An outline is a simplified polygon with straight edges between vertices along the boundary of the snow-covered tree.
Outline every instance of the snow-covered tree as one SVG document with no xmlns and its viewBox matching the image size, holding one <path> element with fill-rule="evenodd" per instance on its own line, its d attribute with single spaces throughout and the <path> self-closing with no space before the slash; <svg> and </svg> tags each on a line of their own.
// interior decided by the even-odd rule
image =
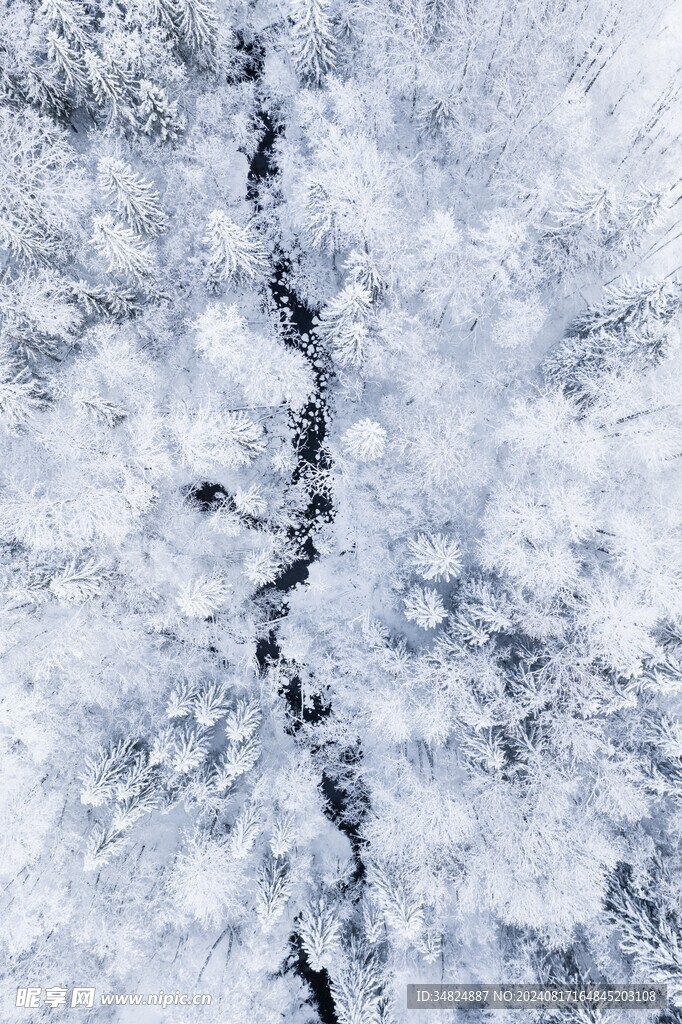
<svg viewBox="0 0 682 1024">
<path fill-rule="evenodd" d="M 107 262 L 109 272 L 120 272 L 135 280 L 143 281 L 153 277 L 155 270 L 155 262 L 151 249 L 142 237 L 122 224 L 116 222 L 111 215 L 106 214 L 93 218 L 93 242 Z"/>
<path fill-rule="evenodd" d="M 383 456 L 386 446 L 387 432 L 379 423 L 366 418 L 355 422 L 344 434 L 344 445 L 351 456 L 363 462 L 374 462 Z"/>
<path fill-rule="evenodd" d="M 682 934 L 679 923 L 674 914 L 654 902 L 648 892 L 638 893 L 633 885 L 631 872 L 626 865 L 621 865 L 613 880 L 606 899 L 606 907 L 620 931 L 620 947 L 623 953 L 634 959 L 638 971 L 655 981 L 679 985 L 682 978 Z"/>
<path fill-rule="evenodd" d="M 409 548 L 411 560 L 419 575 L 426 580 L 437 580 L 442 579 L 447 581 L 458 576 L 461 569 L 462 561 L 459 545 L 455 539 L 440 533 L 436 534 L 420 534 L 415 538 L 409 541 Z"/>
<path fill-rule="evenodd" d="M 320 971 L 328 965 L 329 959 L 338 947 L 340 935 L 340 923 L 333 907 L 328 905 L 322 897 L 305 909 L 300 921 L 300 932 L 302 943 L 312 971 Z"/>
<path fill-rule="evenodd" d="M 431 588 L 413 587 L 404 599 L 405 616 L 424 629 L 435 629 L 446 617 L 447 613 L 438 592 Z"/>
<path fill-rule="evenodd" d="M 318 85 L 327 71 L 333 69 L 335 48 L 326 0 L 290 0 L 291 38 L 291 46 L 294 63 L 299 74 Z"/>
<path fill-rule="evenodd" d="M 317 335 L 332 347 L 336 358 L 341 366 L 361 365 L 365 357 L 368 340 L 367 324 L 371 308 L 371 295 L 361 283 L 353 283 L 346 286 L 322 311 L 317 329 Z"/>
<path fill-rule="evenodd" d="M 180 913 L 197 920 L 204 926 L 219 925 L 238 898 L 240 883 L 239 873 L 235 869 L 227 844 L 224 840 L 213 838 L 204 832 L 197 831 L 187 835 L 185 848 L 178 854 L 168 881 L 169 896 Z"/>
<path fill-rule="evenodd" d="M 177 101 L 170 99 L 164 88 L 146 79 L 142 79 L 139 83 L 134 112 L 134 116 L 140 130 L 144 135 L 156 138 L 162 143 L 177 141 L 184 128 L 184 123 L 178 107 Z"/>
<path fill-rule="evenodd" d="M 100 163 L 98 169 L 101 187 L 114 198 L 119 212 L 125 216 L 132 230 L 139 233 L 144 232 L 153 236 L 166 229 L 166 218 L 156 189 L 122 161 L 114 158 L 105 158 Z"/>
<path fill-rule="evenodd" d="M 95 758 L 87 758 L 85 771 L 82 782 L 81 801 L 96 806 L 105 802 L 114 792 L 117 785 L 133 761 L 135 748 L 134 741 L 126 740 L 121 740 L 109 749 L 101 749 Z"/>
<path fill-rule="evenodd" d="M 217 23 L 217 16 L 214 4 L 209 0 L 175 0 L 171 8 L 171 17 L 173 26 L 183 44 L 194 54 L 198 55 L 203 63 L 209 66 L 213 63 L 213 55 L 216 43 Z"/>
<path fill-rule="evenodd" d="M 268 270 L 268 257 L 260 241 L 250 227 L 242 227 L 231 219 L 228 214 L 221 210 L 214 210 L 209 216 L 205 240 L 208 250 L 206 277 L 209 287 L 216 289 L 221 282 L 249 283 L 259 281 Z"/>
</svg>

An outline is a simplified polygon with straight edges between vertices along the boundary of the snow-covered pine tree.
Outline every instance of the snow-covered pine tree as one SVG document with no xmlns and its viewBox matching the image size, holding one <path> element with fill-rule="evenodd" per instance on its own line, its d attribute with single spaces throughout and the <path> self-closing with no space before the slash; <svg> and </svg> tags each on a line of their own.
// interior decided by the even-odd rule
<svg viewBox="0 0 682 1024">
<path fill-rule="evenodd" d="M 95 806 L 105 803 L 115 794 L 116 787 L 134 762 L 136 754 L 135 740 L 121 740 L 108 748 L 101 748 L 95 757 L 86 757 L 85 769 L 82 779 L 81 802 Z"/>
<path fill-rule="evenodd" d="M 545 359 L 543 366 L 547 380 L 583 402 L 590 401 L 590 384 L 602 373 L 622 371 L 628 367 L 643 371 L 659 362 L 665 355 L 673 341 L 668 326 L 682 307 L 682 285 L 677 279 L 658 281 L 652 278 L 632 282 L 626 276 L 620 284 L 606 287 L 602 302 L 589 307 L 574 320 L 565 337 Z"/>
<path fill-rule="evenodd" d="M 200 690 L 192 702 L 192 712 L 199 726 L 208 727 L 212 726 L 228 712 L 229 702 L 225 688 L 219 682 L 213 681 Z"/>
<path fill-rule="evenodd" d="M 110 317 L 120 321 L 137 315 L 140 311 L 140 304 L 134 289 L 120 284 L 106 286 L 94 285 L 81 279 L 71 283 L 72 295 L 88 314 L 100 317 Z"/>
<path fill-rule="evenodd" d="M 242 740 L 234 740 L 230 742 L 221 758 L 216 764 L 213 779 L 213 785 L 219 791 L 223 791 L 232 786 L 236 779 L 243 775 L 255 766 L 260 757 L 262 748 L 260 741 L 256 736 Z"/>
<path fill-rule="evenodd" d="M 172 757 L 172 768 L 181 775 L 185 775 L 191 772 L 204 762 L 209 750 L 209 744 L 205 731 L 190 724 L 186 724 L 177 732 Z"/>
<path fill-rule="evenodd" d="M 418 894 L 413 891 L 408 880 L 400 870 L 399 866 L 376 862 L 371 863 L 371 894 L 382 910 L 389 928 L 393 929 L 398 937 L 399 941 L 408 943 L 416 940 L 421 933 L 424 925 L 424 912 L 423 903 Z"/>
<path fill-rule="evenodd" d="M 85 46 L 92 30 L 92 25 L 89 13 L 72 0 L 42 0 L 39 9 L 39 14 L 47 19 L 63 37 L 71 43 L 81 47 Z"/>
<path fill-rule="evenodd" d="M 286 863 L 268 857 L 260 869 L 257 882 L 256 902 L 255 906 L 256 914 L 264 930 L 269 931 L 273 925 L 282 915 L 291 892 L 291 887 Z"/>
<path fill-rule="evenodd" d="M 383 278 L 376 262 L 370 254 L 365 251 L 353 250 L 349 255 L 344 265 L 347 272 L 352 282 L 361 286 L 370 297 L 373 302 L 377 301 L 386 287 L 386 283 Z"/>
<path fill-rule="evenodd" d="M 175 0 L 173 7 L 173 21 L 178 35 L 182 42 L 192 54 L 198 56 L 203 65 L 209 67 L 213 65 L 217 34 L 217 16 L 213 0 Z"/>
<path fill-rule="evenodd" d="M 254 845 L 262 829 L 262 823 L 258 805 L 253 802 L 248 802 L 242 809 L 236 818 L 229 836 L 229 848 L 231 856 L 236 860 L 241 860 L 245 859 Z"/>
<path fill-rule="evenodd" d="M 6 429 L 14 430 L 43 405 L 40 386 L 27 366 L 22 366 L 8 354 L 3 354 L 0 358 L 0 421 Z"/>
<path fill-rule="evenodd" d="M 621 865 L 612 877 L 605 901 L 606 908 L 621 934 L 620 947 L 623 953 L 633 958 L 638 972 L 654 981 L 682 985 L 682 930 L 676 916 L 656 901 L 653 892 L 638 892 L 633 882 L 632 871 L 628 865 Z"/>
<path fill-rule="evenodd" d="M 659 281 L 654 279 L 632 281 L 626 276 L 621 284 L 605 289 L 603 300 L 581 313 L 574 321 L 571 327 L 572 332 L 583 337 L 604 330 L 613 336 L 636 330 L 647 333 L 655 324 L 665 324 L 678 313 L 682 304 L 682 284 L 676 279 Z"/>
<path fill-rule="evenodd" d="M 131 93 L 132 81 L 131 77 L 119 63 L 112 59 L 105 60 L 95 52 L 89 49 L 84 49 L 82 58 L 88 78 L 90 88 L 95 104 L 99 111 L 108 108 L 112 118 L 122 117 L 131 100 Z"/>
<path fill-rule="evenodd" d="M 352 457 L 362 462 L 374 462 L 383 457 L 386 448 L 387 432 L 379 423 L 368 418 L 363 418 L 350 426 L 346 431 L 343 438 L 345 448 Z"/>
<path fill-rule="evenodd" d="M 131 108 L 135 122 L 143 134 L 157 139 L 160 143 L 175 142 L 184 131 L 184 121 L 179 112 L 177 101 L 170 99 L 164 88 L 147 79 L 141 79 L 134 97 L 135 106 Z"/>
<path fill-rule="evenodd" d="M 118 214 L 124 214 L 133 232 L 157 235 L 167 228 L 167 218 L 163 210 L 158 192 L 152 184 L 144 180 L 142 176 L 136 173 L 130 165 L 116 158 L 107 157 L 100 161 L 98 168 L 100 186 L 115 199 Z"/>
<path fill-rule="evenodd" d="M 305 193 L 305 220 L 307 241 L 313 248 L 332 254 L 336 253 L 341 247 L 341 233 L 336 213 L 331 203 L 329 189 L 323 181 L 311 176 L 307 183 Z"/>
<path fill-rule="evenodd" d="M 84 869 L 92 871 L 97 870 L 109 864 L 111 860 L 119 855 L 124 849 L 129 840 L 128 832 L 112 828 L 107 829 L 102 825 L 97 823 L 87 839 L 84 857 Z"/>
<path fill-rule="evenodd" d="M 111 572 L 104 562 L 91 558 L 79 563 L 74 560 L 65 566 L 50 579 L 49 588 L 57 599 L 67 604 L 79 604 L 92 599 L 100 595 L 112 576 Z"/>
<path fill-rule="evenodd" d="M 365 357 L 369 334 L 368 323 L 371 312 L 371 293 L 359 282 L 348 283 L 321 312 L 316 332 L 317 336 L 326 344 L 330 346 L 337 361 L 342 367 L 360 365 Z"/>
<path fill-rule="evenodd" d="M 198 689 L 194 684 L 187 680 L 181 680 L 173 689 L 166 706 L 166 713 L 169 719 L 178 719 L 185 718 L 192 714 L 198 694 Z"/>
<path fill-rule="evenodd" d="M 222 210 L 214 210 L 209 217 L 205 239 L 208 249 L 206 273 L 206 281 L 209 288 L 215 290 L 222 284 L 253 284 L 260 281 L 268 271 L 268 257 L 260 241 L 251 226 L 241 227 Z"/>
<path fill-rule="evenodd" d="M 156 269 L 154 257 L 148 243 L 139 235 L 121 223 L 117 223 L 109 213 L 93 217 L 93 242 L 108 263 L 109 272 L 120 272 L 136 282 L 147 282 L 154 276 Z"/>
<path fill-rule="evenodd" d="M 292 815 L 288 813 L 279 813 L 275 821 L 269 843 L 271 851 L 274 857 L 279 858 L 286 856 L 289 852 L 296 842 L 297 834 L 294 820 Z"/>
<path fill-rule="evenodd" d="M 413 587 L 403 600 L 406 618 L 414 622 L 423 629 L 429 630 L 434 629 L 443 622 L 447 615 L 445 607 L 438 592 L 431 588 Z"/>
<path fill-rule="evenodd" d="M 172 414 L 171 427 L 176 437 L 182 458 L 197 472 L 202 473 L 221 465 L 231 468 L 246 466 L 265 450 L 266 446 L 262 426 L 244 411 L 221 411 L 208 401 L 193 409 L 181 404 Z"/>
<path fill-rule="evenodd" d="M 619 207 L 616 226 L 611 237 L 606 239 L 605 245 L 613 247 L 618 255 L 622 257 L 634 252 L 639 248 L 645 235 L 652 231 L 662 222 L 666 208 L 666 197 L 670 191 L 660 186 L 651 186 L 644 183 L 625 196 Z"/>
<path fill-rule="evenodd" d="M 299 925 L 299 931 L 303 947 L 309 962 L 310 968 L 314 971 L 321 971 L 327 967 L 331 956 L 337 951 L 340 942 L 341 926 L 337 912 L 324 898 L 320 897 L 309 904 L 302 913 Z"/>
<path fill-rule="evenodd" d="M 15 100 L 24 101 L 29 104 L 39 113 L 51 118 L 56 122 L 67 123 L 72 113 L 72 105 L 62 86 L 51 68 L 46 66 L 42 68 L 29 68 L 19 77 L 14 80 L 8 76 L 5 80 L 4 87 L 6 94 Z"/>
<path fill-rule="evenodd" d="M 442 579 L 447 582 L 459 575 L 462 564 L 461 552 L 458 542 L 453 538 L 440 533 L 434 534 L 423 534 L 418 535 L 415 539 L 409 541 L 409 549 L 412 562 L 417 572 L 426 580 L 438 580 Z"/>
<path fill-rule="evenodd" d="M 72 48 L 67 39 L 57 32 L 49 32 L 47 52 L 56 72 L 63 77 L 66 89 L 73 92 L 77 104 L 81 104 L 86 95 L 88 84 L 88 77 L 87 70 L 80 53 Z"/>
<path fill-rule="evenodd" d="M 325 74 L 334 67 L 335 49 L 329 16 L 327 0 L 289 0 L 291 26 L 290 35 L 292 56 L 296 69 L 300 75 L 316 84 L 320 84 Z"/>
<path fill-rule="evenodd" d="M 340 970 L 332 971 L 331 989 L 336 1011 L 340 1024 L 357 1024 L 361 1021 L 373 1021 L 378 1019 L 378 1012 L 383 994 L 383 982 L 380 962 L 374 951 L 368 951 L 358 939 L 352 938 Z"/>
</svg>

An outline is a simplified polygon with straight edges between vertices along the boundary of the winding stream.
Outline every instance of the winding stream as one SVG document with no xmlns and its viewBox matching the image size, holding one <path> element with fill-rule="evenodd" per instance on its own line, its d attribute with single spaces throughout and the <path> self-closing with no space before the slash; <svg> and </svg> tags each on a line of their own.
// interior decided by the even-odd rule
<svg viewBox="0 0 682 1024">
<path fill-rule="evenodd" d="M 294 447 L 297 454 L 297 462 L 290 483 L 294 486 L 308 470 L 326 469 L 328 465 L 324 445 L 327 429 L 327 390 L 329 370 L 325 355 L 314 337 L 314 313 L 298 299 L 287 282 L 289 266 L 283 257 L 277 264 L 269 288 L 272 299 L 287 328 L 287 342 L 305 355 L 313 371 L 314 391 L 305 409 L 294 418 Z M 312 489 L 308 493 L 308 500 L 299 528 L 290 528 L 290 539 L 296 543 L 300 555 L 278 576 L 270 588 L 284 595 L 308 578 L 310 564 L 318 557 L 313 538 L 314 526 L 321 520 L 330 519 L 334 513 L 329 498 Z M 322 1024 L 338 1024 L 327 971 L 314 971 L 310 968 L 298 933 L 290 937 L 291 953 L 283 970 L 293 969 L 307 982 Z M 249 168 L 248 197 L 259 210 L 258 184 L 275 173 L 272 158 L 272 148 L 278 132 L 269 116 L 261 114 L 265 130 Z M 332 711 L 316 694 L 310 707 L 303 704 L 301 680 L 295 675 L 281 691 L 291 711 L 291 731 L 295 733 L 304 721 L 317 722 Z M 323 789 L 327 803 L 326 814 L 340 826 L 345 808 L 345 794 L 324 774 Z M 273 630 L 258 642 L 256 654 L 260 668 L 279 658 L 280 650 Z M 283 597 L 280 608 L 282 614 L 286 614 L 287 604 Z"/>
</svg>

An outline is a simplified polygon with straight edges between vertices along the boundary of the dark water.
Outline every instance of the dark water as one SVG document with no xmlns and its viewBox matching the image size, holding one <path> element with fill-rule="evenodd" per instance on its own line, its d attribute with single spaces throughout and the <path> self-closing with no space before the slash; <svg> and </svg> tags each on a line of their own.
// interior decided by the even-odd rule
<svg viewBox="0 0 682 1024">
<path fill-rule="evenodd" d="M 327 386 L 329 371 L 326 357 L 315 337 L 313 312 L 299 300 L 289 281 L 290 265 L 285 256 L 279 256 L 269 288 L 271 298 L 286 325 L 287 343 L 304 354 L 312 368 L 314 379 L 314 392 L 306 408 L 293 418 L 294 444 L 299 457 L 290 482 L 295 486 L 309 467 L 327 468 L 328 462 L 324 447 L 327 430 Z M 290 540 L 294 541 L 299 553 L 297 558 L 285 568 L 269 589 L 282 595 L 280 614 L 286 613 L 285 595 L 308 578 L 310 565 L 317 557 L 313 534 L 316 525 L 334 516 L 331 501 L 325 495 L 310 491 L 300 523 L 290 528 Z M 327 972 L 311 970 L 298 933 L 294 933 L 290 940 L 291 952 L 282 971 L 295 970 L 308 984 L 314 1005 L 323 1024 L 338 1024 Z M 290 709 L 290 732 L 295 734 L 304 722 L 315 724 L 331 713 L 331 705 L 317 695 L 303 705 L 301 679 L 294 675 L 280 692 Z M 272 158 L 272 149 L 277 136 L 277 129 L 268 114 L 262 114 L 263 132 L 258 149 L 250 162 L 248 196 L 259 210 L 259 186 L 275 173 Z M 333 780 L 323 774 L 323 787 L 327 815 L 347 832 L 349 827 L 345 820 L 346 794 Z M 272 631 L 257 644 L 257 658 L 261 668 L 281 657 L 276 635 Z M 351 837 L 354 851 L 359 854 L 358 836 Z"/>
<path fill-rule="evenodd" d="M 291 478 L 292 487 L 304 479 L 309 468 L 322 469 L 329 468 L 325 445 L 328 412 L 327 391 L 331 368 L 328 357 L 315 335 L 315 314 L 298 297 L 291 283 L 291 265 L 286 255 L 280 252 L 275 254 L 275 267 L 269 286 L 269 304 L 273 302 L 284 325 L 285 342 L 305 355 L 313 372 L 314 388 L 310 401 L 304 410 L 292 416 L 297 463 Z M 308 578 L 310 566 L 317 556 L 314 539 L 315 528 L 325 521 L 331 521 L 334 511 L 329 497 L 309 489 L 307 504 L 297 523 L 289 529 L 289 538 L 299 555 L 261 592 L 279 595 L 277 617 L 287 613 L 286 595 Z M 312 995 L 311 1003 L 316 1009 L 323 1024 L 338 1024 L 328 973 L 311 970 L 299 934 L 295 933 L 290 938 L 290 954 L 282 967 L 283 972 L 293 970 L 308 983 Z M 272 152 L 280 129 L 268 112 L 261 112 L 262 132 L 257 150 L 251 157 L 248 176 L 247 195 L 257 214 L 262 213 L 261 190 L 276 173 Z M 322 783 L 326 814 L 349 838 L 356 864 L 351 885 L 360 882 L 364 874 L 358 826 L 348 816 L 349 793 L 335 780 L 323 772 Z M 295 674 L 279 692 L 289 707 L 289 731 L 293 736 L 304 724 L 314 726 L 332 713 L 331 704 L 317 693 L 304 705 L 301 680 Z M 237 79 L 257 81 L 262 71 L 263 51 L 258 40 L 240 40 L 237 47 Z M 233 497 L 217 482 L 203 481 L 188 489 L 188 496 L 207 512 L 220 503 L 234 506 Z M 261 669 L 280 659 L 281 654 L 276 635 L 274 629 L 258 641 L 256 655 Z M 350 749 L 341 755 L 348 764 L 360 757 L 359 749 Z M 255 520 L 247 525 L 258 526 Z"/>
<path fill-rule="evenodd" d="M 317 1010 L 322 1024 L 338 1024 L 333 997 L 331 993 L 329 977 L 326 970 L 318 972 L 311 969 L 299 935 L 295 933 L 290 938 L 291 953 L 287 962 L 287 968 L 295 970 L 308 984 L 313 993 Z"/>
</svg>

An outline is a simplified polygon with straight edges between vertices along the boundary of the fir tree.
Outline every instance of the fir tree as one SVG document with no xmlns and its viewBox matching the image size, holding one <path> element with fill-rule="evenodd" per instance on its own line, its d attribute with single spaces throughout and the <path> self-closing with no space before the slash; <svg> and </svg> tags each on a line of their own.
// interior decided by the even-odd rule
<svg viewBox="0 0 682 1024">
<path fill-rule="evenodd" d="M 626 196 L 619 212 L 617 225 L 611 237 L 606 240 L 606 245 L 612 245 L 620 255 L 626 255 L 637 250 L 646 234 L 650 232 L 662 221 L 665 211 L 666 189 L 643 184 Z"/>
<path fill-rule="evenodd" d="M 261 743 L 255 736 L 242 740 L 231 740 L 217 765 L 213 779 L 213 784 L 217 790 L 222 791 L 233 785 L 236 780 L 254 767 L 261 754 Z"/>
<path fill-rule="evenodd" d="M 17 97 L 23 98 L 40 113 L 50 117 L 59 122 L 67 123 L 72 113 L 72 103 L 50 67 L 37 69 L 33 68 L 28 69 L 15 84 L 13 91 Z"/>
<path fill-rule="evenodd" d="M 416 587 L 411 589 L 404 599 L 405 616 L 423 629 L 434 629 L 445 619 L 447 614 L 439 594 L 431 588 Z"/>
<path fill-rule="evenodd" d="M 282 814 L 280 813 L 277 818 L 273 827 L 269 843 L 271 851 L 274 857 L 279 858 L 286 856 L 295 844 L 297 836 L 293 817 L 287 813 Z"/>
<path fill-rule="evenodd" d="M 356 422 L 344 433 L 344 446 L 351 456 L 363 462 L 374 462 L 381 458 L 385 452 L 387 434 L 385 429 L 378 423 L 366 418 Z"/>
<path fill-rule="evenodd" d="M 195 686 L 187 680 L 183 680 L 173 688 L 166 706 L 166 713 L 169 719 L 184 718 L 190 715 L 193 711 L 198 692 Z"/>
<path fill-rule="evenodd" d="M 72 561 L 50 579 L 49 588 L 58 600 L 68 604 L 80 604 L 101 595 L 104 588 L 111 578 L 111 573 L 103 562 L 89 559 L 79 564 Z"/>
<path fill-rule="evenodd" d="M 106 158 L 100 161 L 98 169 L 101 187 L 112 195 L 116 202 L 118 212 L 126 217 L 133 232 L 155 235 L 164 231 L 167 226 L 167 219 L 163 210 L 157 190 L 134 171 L 131 166 L 118 159 Z"/>
<path fill-rule="evenodd" d="M 191 618 L 206 618 L 212 615 L 223 607 L 229 597 L 230 587 L 225 581 L 214 577 L 206 577 L 191 581 L 188 581 L 180 586 L 177 597 L 177 602 L 181 612 Z"/>
<path fill-rule="evenodd" d="M 76 3 L 71 0 L 43 0 L 39 9 L 39 13 L 50 21 L 64 38 L 72 44 L 82 47 L 87 43 L 92 27 L 88 14 Z"/>
<path fill-rule="evenodd" d="M 88 84 L 87 70 L 80 54 L 71 49 L 68 41 L 61 35 L 51 31 L 48 35 L 48 57 L 53 63 L 56 71 L 63 76 L 67 89 L 73 91 L 79 104 L 84 98 Z"/>
<path fill-rule="evenodd" d="M 126 845 L 129 838 L 126 832 L 113 828 L 107 829 L 98 823 L 93 829 L 88 838 L 84 859 L 84 869 L 94 871 L 105 866 L 122 852 Z"/>
<path fill-rule="evenodd" d="M 94 285 L 81 279 L 71 284 L 73 295 L 87 313 L 99 316 L 108 316 L 120 320 L 134 316 L 139 313 L 141 308 L 133 289 L 120 285 L 104 286 Z"/>
<path fill-rule="evenodd" d="M 307 240 L 312 247 L 334 255 L 341 247 L 341 231 L 328 189 L 324 182 L 313 178 L 308 179 L 305 196 L 305 215 Z"/>
<path fill-rule="evenodd" d="M 155 262 L 149 246 L 142 237 L 120 223 L 116 223 L 110 214 L 93 217 L 93 241 L 108 263 L 109 272 L 121 272 L 136 281 L 147 281 L 155 274 Z"/>
<path fill-rule="evenodd" d="M 418 573 L 426 580 L 443 579 L 447 581 L 458 576 L 461 569 L 461 555 L 458 543 L 453 538 L 449 538 L 442 534 L 419 534 L 416 539 L 409 541 L 411 559 Z"/>
<path fill-rule="evenodd" d="M 175 0 L 173 15 L 174 25 L 178 34 L 182 41 L 192 53 L 197 54 L 205 65 L 209 66 L 213 65 L 217 31 L 217 19 L 215 9 L 211 0 Z"/>
<path fill-rule="evenodd" d="M 0 420 L 5 428 L 13 429 L 19 426 L 42 406 L 43 402 L 40 386 L 28 368 L 19 366 L 9 357 L 0 359 Z"/>
<path fill-rule="evenodd" d="M 94 806 L 99 806 L 111 799 L 115 792 L 116 787 L 134 761 L 135 753 L 135 743 L 131 740 L 122 740 L 107 749 L 102 747 L 96 757 L 87 757 L 85 763 L 85 771 L 82 778 L 81 801 Z"/>
<path fill-rule="evenodd" d="M 212 682 L 200 690 L 192 702 L 192 712 L 199 726 L 208 727 L 212 726 L 227 712 L 229 705 L 225 689 L 218 682 Z"/>
<path fill-rule="evenodd" d="M 286 865 L 273 859 L 268 859 L 260 870 L 257 883 L 256 906 L 256 913 L 264 930 L 268 931 L 282 915 L 291 892 L 291 888 Z"/>
<path fill-rule="evenodd" d="M 655 981 L 679 984 L 682 980 L 682 932 L 674 915 L 655 903 L 650 894 L 638 893 L 633 885 L 631 870 L 624 864 L 612 879 L 605 902 L 606 907 L 621 932 L 620 946 L 623 953 L 634 959 L 638 970 Z"/>
<path fill-rule="evenodd" d="M 181 775 L 186 775 L 202 764 L 208 753 L 208 742 L 204 732 L 188 724 L 183 727 L 176 736 L 172 758 L 172 768 Z"/>
<path fill-rule="evenodd" d="M 249 554 L 245 556 L 243 572 L 245 576 L 254 586 L 259 587 L 272 583 L 276 580 L 282 569 L 281 563 L 266 548 Z"/>
<path fill-rule="evenodd" d="M 265 443 L 262 427 L 243 411 L 220 412 L 208 402 L 195 409 L 182 406 L 175 410 L 171 423 L 184 459 L 200 473 L 218 463 L 233 468 L 247 465 L 265 450 Z"/>
<path fill-rule="evenodd" d="M 206 277 L 208 287 L 215 289 L 222 283 L 248 284 L 258 281 L 268 270 L 268 258 L 259 240 L 250 227 L 242 227 L 237 224 L 222 210 L 214 210 L 209 218 L 205 240 L 208 250 Z"/>
<path fill-rule="evenodd" d="M 379 962 L 374 953 L 367 951 L 358 941 L 353 941 L 348 952 L 346 962 L 340 971 L 333 974 L 331 982 L 331 989 L 338 1018 L 340 1024 L 361 1024 L 361 1022 L 376 1020 L 382 995 L 382 980 Z"/>
<path fill-rule="evenodd" d="M 54 248 L 41 232 L 17 221 L 4 217 L 0 222 L 0 243 L 16 257 L 21 261 L 27 263 L 48 263 L 54 255 Z"/>
<path fill-rule="evenodd" d="M 358 282 L 346 286 L 322 311 L 317 329 L 317 335 L 324 341 L 331 345 L 336 359 L 341 366 L 359 365 L 364 361 L 369 335 L 367 325 L 371 309 L 371 294 Z"/>
<path fill-rule="evenodd" d="M 682 302 L 682 287 L 678 281 L 645 280 L 634 283 L 625 278 L 621 285 L 607 288 L 602 302 L 590 307 L 574 320 L 565 338 L 545 360 L 544 369 L 548 380 L 563 387 L 569 395 L 574 395 L 583 402 L 590 402 L 590 386 L 601 374 L 622 372 L 629 367 L 644 369 L 657 363 L 665 356 L 672 340 L 667 326 L 680 309 Z"/>
<path fill-rule="evenodd" d="M 137 105 L 134 109 L 134 116 L 140 130 L 144 135 L 155 137 L 162 143 L 177 141 L 184 128 L 184 123 L 178 109 L 178 101 L 171 100 L 163 88 L 146 79 L 142 79 L 139 83 L 135 99 Z"/>
<path fill-rule="evenodd" d="M 258 807 L 253 803 L 247 803 L 236 818 L 229 837 L 229 849 L 232 856 L 237 860 L 244 860 L 255 843 L 261 829 L 261 820 Z"/>
<path fill-rule="evenodd" d="M 291 23 L 291 44 L 294 63 L 299 74 L 319 85 L 326 73 L 334 66 L 334 45 L 326 0 L 290 0 Z"/>
<path fill-rule="evenodd" d="M 324 898 L 320 898 L 306 907 L 301 917 L 299 928 L 302 942 L 310 967 L 314 971 L 321 971 L 327 967 L 330 959 L 338 949 L 341 929 L 338 917 L 333 908 L 326 903 Z"/>
<path fill-rule="evenodd" d="M 225 725 L 227 737 L 236 742 L 243 741 L 249 739 L 257 729 L 261 721 L 262 711 L 257 701 L 246 698 L 241 698 L 234 709 L 227 716 Z"/>
<path fill-rule="evenodd" d="M 113 60 L 106 61 L 96 53 L 89 49 L 84 49 L 82 57 L 88 79 L 91 92 L 97 107 L 102 108 L 110 104 L 112 117 L 122 116 L 124 110 L 130 103 L 132 83 L 130 77 L 120 65 Z"/>
</svg>

